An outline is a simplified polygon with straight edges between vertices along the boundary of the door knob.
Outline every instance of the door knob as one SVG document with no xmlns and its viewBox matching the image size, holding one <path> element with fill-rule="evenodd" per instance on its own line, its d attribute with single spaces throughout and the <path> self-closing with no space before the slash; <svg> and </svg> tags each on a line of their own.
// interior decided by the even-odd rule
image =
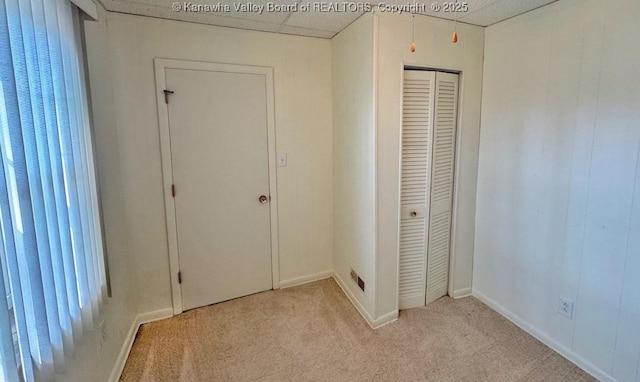
<svg viewBox="0 0 640 382">
<path fill-rule="evenodd" d="M 412 211 L 410 214 L 411 217 L 415 217 L 417 216 L 417 212 L 416 211 Z"/>
<path fill-rule="evenodd" d="M 261 204 L 265 204 L 267 203 L 269 198 L 265 195 L 261 195 L 258 199 Z"/>
</svg>

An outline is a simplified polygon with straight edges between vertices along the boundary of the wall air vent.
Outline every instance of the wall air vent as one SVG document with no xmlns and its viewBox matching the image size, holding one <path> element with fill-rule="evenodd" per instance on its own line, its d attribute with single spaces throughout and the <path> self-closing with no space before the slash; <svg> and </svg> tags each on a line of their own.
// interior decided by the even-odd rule
<svg viewBox="0 0 640 382">
<path fill-rule="evenodd" d="M 365 290 L 365 283 L 353 269 L 351 267 L 350 274 L 351 278 L 353 282 L 357 284 L 360 289 L 364 292 Z"/>
</svg>

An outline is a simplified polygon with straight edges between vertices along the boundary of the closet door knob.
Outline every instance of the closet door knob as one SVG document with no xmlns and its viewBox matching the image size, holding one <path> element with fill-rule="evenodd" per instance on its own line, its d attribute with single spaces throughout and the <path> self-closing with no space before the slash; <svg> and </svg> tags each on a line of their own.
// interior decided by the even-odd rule
<svg viewBox="0 0 640 382">
<path fill-rule="evenodd" d="M 265 195 L 261 195 L 258 199 L 258 201 L 262 204 L 266 204 L 268 201 L 268 197 Z"/>
<path fill-rule="evenodd" d="M 412 211 L 410 214 L 411 217 L 415 217 L 417 216 L 417 212 L 416 211 Z"/>
</svg>

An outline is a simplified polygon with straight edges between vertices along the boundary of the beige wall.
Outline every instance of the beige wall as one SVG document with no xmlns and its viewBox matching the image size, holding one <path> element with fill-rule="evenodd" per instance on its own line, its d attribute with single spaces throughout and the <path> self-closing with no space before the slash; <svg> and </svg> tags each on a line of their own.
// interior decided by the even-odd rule
<svg viewBox="0 0 640 382">
<path fill-rule="evenodd" d="M 117 139 L 106 143 L 111 156 L 119 158 L 121 172 L 111 174 L 122 190 L 125 214 L 124 225 L 128 234 L 128 249 L 134 269 L 139 312 L 148 312 L 172 306 L 157 113 L 153 59 L 157 57 L 274 67 L 276 138 L 277 152 L 288 152 L 288 167 L 278 168 L 280 282 L 331 270 L 333 246 L 331 57 L 330 42 L 326 40 L 239 30 L 110 13 L 108 19 L 110 62 L 113 82 L 101 86 L 111 86 L 114 91 Z"/>
<path fill-rule="evenodd" d="M 474 293 L 523 326 L 554 348 L 602 380 L 639 381 L 640 343 L 640 143 L 640 23 L 640 4 L 637 0 L 595 1 L 568 0 L 559 2 L 490 27 L 486 31 L 482 124 L 477 204 Z M 558 314 L 559 298 L 575 302 L 572 320 Z"/>
<path fill-rule="evenodd" d="M 112 297 L 107 300 L 96 329 L 85 333 L 82 341 L 75 350 L 75 356 L 69 359 L 67 370 L 58 377 L 60 381 L 107 381 L 112 371 L 136 315 L 137 306 L 135 274 L 130 253 L 127 228 L 123 225 L 125 210 L 121 179 L 121 168 L 122 164 L 118 155 L 114 155 L 112 149 L 117 141 L 114 106 L 108 65 L 109 59 L 108 50 L 106 12 L 98 6 L 99 14 L 98 22 L 89 21 L 85 23 L 87 46 L 87 59 L 90 66 L 89 76 L 93 106 L 96 164 L 103 211 L 105 237 L 112 290 Z"/>
<path fill-rule="evenodd" d="M 451 42 L 453 22 L 426 16 L 415 16 L 415 41 L 418 49 L 412 54 L 409 49 L 412 31 L 412 19 L 410 14 L 379 14 L 378 19 L 378 40 L 376 48 L 377 136 L 377 226 L 376 289 L 375 318 L 392 315 L 398 308 L 398 252 L 400 140 L 401 124 L 401 80 L 403 65 L 439 69 L 460 71 L 460 95 L 455 178 L 454 224 L 452 242 L 451 289 L 454 295 L 471 294 L 474 232 L 475 203 L 482 80 L 484 28 L 461 24 L 457 26 L 459 41 L 456 45 Z"/>
<path fill-rule="evenodd" d="M 333 98 L 333 136 L 334 250 L 333 267 L 343 286 L 349 290 L 352 295 L 371 317 L 374 297 L 375 249 L 375 144 L 373 76 L 374 16 L 370 12 L 361 17 L 331 40 L 332 52 Z M 362 292 L 349 276 L 352 267 L 365 282 L 365 293 Z"/>
<path fill-rule="evenodd" d="M 473 278 L 474 293 L 526 326 L 574 361 L 604 379 L 639 381 L 638 283 L 640 239 L 639 125 L 640 83 L 637 15 L 640 11 L 635 0 L 607 2 L 565 0 L 487 28 L 484 48 L 485 29 L 458 23 L 459 43 L 450 43 L 453 23 L 420 15 L 415 18 L 417 53 L 410 54 L 411 15 L 367 14 L 330 41 L 221 28 L 116 14 L 108 14 L 108 36 L 105 22 L 88 27 L 97 137 L 97 151 L 114 296 L 107 307 L 104 336 L 91 335 L 66 376 L 75 381 L 108 374 L 136 310 L 140 313 L 170 307 L 171 301 L 153 65 L 154 56 L 275 67 L 277 151 L 288 153 L 289 167 L 278 169 L 281 280 L 287 280 L 334 269 L 372 321 L 397 313 L 399 160 L 401 111 L 401 78 L 403 65 L 461 71 L 451 290 L 458 295 L 469 294 Z M 556 314 L 559 296 L 576 301 L 573 321 Z M 364 295 L 349 280 L 348 268 L 354 267 L 368 284 Z M 480 132 L 483 53 L 486 57 L 482 109 L 482 137 Z"/>
</svg>

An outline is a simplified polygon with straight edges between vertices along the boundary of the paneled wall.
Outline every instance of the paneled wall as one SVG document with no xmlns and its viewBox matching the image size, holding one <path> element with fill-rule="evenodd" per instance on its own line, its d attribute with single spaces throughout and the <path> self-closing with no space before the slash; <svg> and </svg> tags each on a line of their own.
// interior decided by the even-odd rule
<svg viewBox="0 0 640 382">
<path fill-rule="evenodd" d="M 564 354 L 602 379 L 614 378 L 620 381 L 640 381 L 638 366 L 640 355 L 640 131 L 640 22 L 640 3 L 634 0 L 622 0 L 605 2 L 566 0 L 487 28 L 486 35 L 474 266 L 474 293 L 536 334 Z M 574 302 L 573 319 L 568 319 L 558 313 L 559 298 Z"/>
</svg>

